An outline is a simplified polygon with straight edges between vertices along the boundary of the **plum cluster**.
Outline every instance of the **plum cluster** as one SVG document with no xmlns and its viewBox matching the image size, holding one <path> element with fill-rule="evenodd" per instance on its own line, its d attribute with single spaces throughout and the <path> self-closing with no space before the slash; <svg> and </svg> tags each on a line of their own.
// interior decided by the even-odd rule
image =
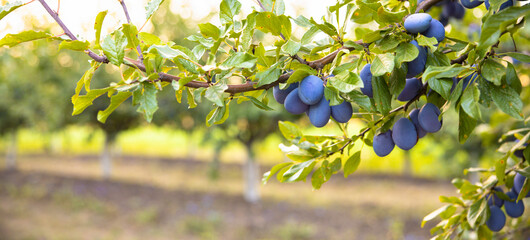
<svg viewBox="0 0 530 240">
<path fill-rule="evenodd" d="M 441 22 L 437 20 L 432 18 L 429 14 L 425 13 L 416 13 L 410 15 L 405 19 L 404 24 L 405 29 L 410 33 L 415 34 L 419 33 L 427 37 L 435 37 L 438 42 L 444 41 L 445 35 L 445 31 L 444 26 Z"/>
<path fill-rule="evenodd" d="M 353 113 L 352 104 L 344 100 L 340 105 L 331 106 L 328 100 L 324 96 L 324 83 L 321 78 L 311 75 L 306 77 L 299 83 L 289 85 L 286 89 L 280 89 L 278 85 L 273 88 L 273 94 L 276 101 L 281 104 L 284 104 L 285 109 L 292 114 L 301 114 L 305 112 L 308 116 L 312 125 L 316 127 L 322 127 L 326 125 L 331 117 L 340 123 L 347 123 L 351 118 Z"/>
<path fill-rule="evenodd" d="M 486 196 L 488 203 L 490 212 L 490 216 L 487 221 L 486 224 L 491 231 L 497 232 L 501 230 L 505 225 L 506 221 L 506 215 L 507 215 L 513 218 L 517 218 L 523 215 L 525 208 L 523 200 L 517 201 L 517 198 L 522 189 L 524 183 L 527 178 L 522 175 L 518 173 L 514 176 L 514 181 L 512 189 L 505 195 L 511 200 L 504 200 L 497 196 L 497 192 L 504 192 L 500 187 L 494 187 L 495 192 L 491 193 Z M 504 206 L 505 214 L 500 208 Z M 530 197 L 530 192 L 525 196 L 526 197 Z"/>
<path fill-rule="evenodd" d="M 392 129 L 375 136 L 373 140 L 373 149 L 377 156 L 384 157 L 391 153 L 395 146 L 395 145 L 404 150 L 409 150 L 416 145 L 419 139 L 423 137 L 428 133 L 433 133 L 439 131 L 442 126 L 442 120 L 439 120 L 440 110 L 433 103 L 427 103 L 420 109 L 413 109 L 409 114 L 408 118 L 399 118 L 394 124 Z"/>
</svg>

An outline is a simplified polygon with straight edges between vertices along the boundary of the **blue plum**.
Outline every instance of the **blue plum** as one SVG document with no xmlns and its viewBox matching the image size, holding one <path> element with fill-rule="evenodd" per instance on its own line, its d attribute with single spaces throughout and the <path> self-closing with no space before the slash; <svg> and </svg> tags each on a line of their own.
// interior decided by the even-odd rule
<svg viewBox="0 0 530 240">
<path fill-rule="evenodd" d="M 301 101 L 308 105 L 312 105 L 318 103 L 324 95 L 324 87 L 323 82 L 319 77 L 312 75 L 305 77 L 300 83 L 298 89 L 298 94 Z"/>
<path fill-rule="evenodd" d="M 440 110 L 435 105 L 431 103 L 426 103 L 421 109 L 418 115 L 418 120 L 420 124 L 421 127 L 426 131 L 432 133 L 436 132 L 440 130 L 442 126 L 442 121 L 438 120 L 438 118 L 440 114 Z"/>
<path fill-rule="evenodd" d="M 460 0 L 461 4 L 465 7 L 469 9 L 470 9 L 480 6 L 483 2 L 479 0 L 473 0 L 475 1 L 467 0 Z"/>
<path fill-rule="evenodd" d="M 430 24 L 430 27 L 425 31 L 421 33 L 423 35 L 427 37 L 435 37 L 439 43 L 443 41 L 445 38 L 445 32 L 444 25 L 439 21 L 435 19 L 433 19 Z"/>
<path fill-rule="evenodd" d="M 503 206 L 504 202 L 504 200 L 503 200 L 496 195 L 495 193 L 490 193 L 492 194 L 488 194 L 486 197 L 488 200 L 488 204 L 491 205 L 495 205 L 500 208 L 501 207 Z M 499 187 L 495 187 L 494 190 L 496 191 L 503 192 L 501 188 Z"/>
<path fill-rule="evenodd" d="M 489 207 L 490 212 L 490 216 L 487 221 L 486 224 L 491 231 L 497 232 L 501 230 L 504 226 L 506 222 L 506 217 L 503 211 L 498 207 L 494 205 L 493 205 Z"/>
<path fill-rule="evenodd" d="M 405 29 L 410 33 L 414 33 L 412 34 L 419 33 L 425 31 L 429 28 L 432 18 L 429 14 L 425 13 L 416 13 L 410 15 L 405 19 L 404 24 Z"/>
<path fill-rule="evenodd" d="M 418 140 L 418 135 L 416 131 L 416 128 L 412 122 L 407 118 L 401 118 L 395 122 L 392 131 L 392 138 L 395 144 L 400 148 L 404 150 L 409 150 L 414 147 Z"/>
<path fill-rule="evenodd" d="M 523 155 L 524 149 L 518 149 L 520 150 L 516 150 L 514 153 L 514 155 L 520 158 L 523 158 Z M 528 143 L 526 143 L 522 146 L 526 146 L 524 147 L 528 146 Z M 518 139 L 514 141 L 516 142 L 516 143 L 520 141 Z"/>
<path fill-rule="evenodd" d="M 467 88 L 467 86 L 474 83 L 478 78 L 478 74 L 475 72 L 470 75 L 469 75 L 463 79 L 464 83 L 463 84 L 463 90 Z"/>
<path fill-rule="evenodd" d="M 309 109 L 308 115 L 311 123 L 316 127 L 321 127 L 325 126 L 328 122 L 330 118 L 331 114 L 331 109 L 329 103 L 329 101 L 324 97 L 322 97 L 320 101 L 316 104 L 310 106 Z"/>
<path fill-rule="evenodd" d="M 442 15 L 444 14 L 440 14 L 440 20 L 439 18 L 440 24 L 441 22 L 443 26 L 446 26 L 449 22 L 449 17 L 447 16 Z"/>
<path fill-rule="evenodd" d="M 505 206 L 504 204 L 505 210 L 507 215 L 513 218 L 517 218 L 521 216 L 524 212 L 525 208 L 523 200 L 517 201 L 516 202 L 518 194 L 512 191 L 511 191 L 507 193 L 507 196 L 513 201 L 505 201 Z"/>
<path fill-rule="evenodd" d="M 341 123 L 345 123 L 349 121 L 351 119 L 353 112 L 352 106 L 350 102 L 345 101 L 339 105 L 331 106 L 331 114 L 333 118 L 334 119 L 338 122 Z"/>
<path fill-rule="evenodd" d="M 518 173 L 517 172 L 514 178 L 513 190 L 518 194 L 520 193 L 523 187 L 524 183 L 526 179 L 526 177 Z M 525 197 L 530 197 L 530 191 L 529 191 Z"/>
<path fill-rule="evenodd" d="M 424 137 L 427 133 L 428 132 L 424 130 L 419 123 L 418 118 L 419 112 L 420 110 L 416 108 L 417 109 L 413 109 L 409 114 L 409 117 L 413 123 L 416 128 L 417 134 L 418 134 L 418 138 L 420 138 Z"/>
<path fill-rule="evenodd" d="M 375 136 L 374 135 L 373 144 L 373 149 L 377 156 L 382 157 L 386 156 L 391 153 L 395 146 L 394 142 L 392 138 L 392 132 L 393 131 L 389 130 L 385 132 L 379 134 Z"/>
<path fill-rule="evenodd" d="M 360 73 L 360 77 L 363 82 L 364 87 L 360 89 L 362 93 L 371 98 L 373 97 L 372 80 L 372 74 L 370 68 L 371 68 L 371 64 L 366 64 L 362 69 Z"/>
<path fill-rule="evenodd" d="M 407 63 L 408 69 L 408 71 L 406 76 L 407 78 L 411 78 L 423 72 L 424 71 L 427 58 L 427 53 L 424 47 L 419 46 L 416 40 L 409 42 L 414 45 L 418 49 L 419 53 L 417 57 L 412 61 Z"/>
<path fill-rule="evenodd" d="M 286 98 L 289 93 L 298 87 L 298 84 L 291 84 L 285 89 L 281 89 L 280 90 L 279 85 L 274 86 L 273 91 L 273 95 L 276 101 L 281 104 L 284 104 Z"/>
<path fill-rule="evenodd" d="M 289 113 L 294 114 L 301 114 L 305 112 L 309 109 L 309 106 L 303 102 L 301 100 L 298 95 L 298 88 L 296 88 L 288 94 L 285 100 L 284 105 L 285 108 Z"/>
<path fill-rule="evenodd" d="M 510 7 L 514 5 L 513 0 L 508 0 L 506 1 L 502 4 L 501 5 L 499 9 L 499 11 L 501 11 L 506 8 Z M 490 5 L 489 0 L 485 0 L 485 2 L 486 9 L 490 10 L 489 9 Z"/>
<path fill-rule="evenodd" d="M 406 79 L 406 83 L 404 88 L 397 98 L 400 101 L 409 101 L 416 97 L 420 91 L 422 87 L 423 86 L 421 81 L 417 78 L 408 78 L 410 79 Z"/>
<path fill-rule="evenodd" d="M 465 10 L 464 7 L 457 2 L 448 1 L 444 6 L 442 11 L 442 15 L 444 15 L 448 17 L 452 17 L 451 16 L 457 19 L 461 19 L 463 18 L 465 14 Z"/>
</svg>

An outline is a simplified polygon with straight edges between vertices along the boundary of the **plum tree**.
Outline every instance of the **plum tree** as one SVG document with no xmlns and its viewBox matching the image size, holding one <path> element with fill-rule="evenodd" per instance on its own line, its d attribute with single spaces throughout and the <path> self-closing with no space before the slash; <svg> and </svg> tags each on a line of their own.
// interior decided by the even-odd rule
<svg viewBox="0 0 530 240">
<path fill-rule="evenodd" d="M 469 9 L 471 9 L 475 8 L 479 6 L 483 3 L 483 1 L 477 0 L 472 0 L 474 1 L 468 0 L 460 0 L 461 4 L 465 7 Z"/>
<path fill-rule="evenodd" d="M 404 88 L 397 98 L 400 101 L 409 101 L 411 100 L 418 95 L 423 86 L 422 81 L 417 78 L 408 78 L 410 79 L 406 79 L 406 83 Z"/>
<path fill-rule="evenodd" d="M 370 68 L 371 68 L 371 64 L 366 64 L 362 69 L 360 73 L 360 77 L 363 83 L 363 87 L 359 89 L 363 92 L 362 93 L 371 98 L 373 97 L 372 80 L 372 76 L 373 78 Z"/>
<path fill-rule="evenodd" d="M 412 61 L 407 63 L 408 69 L 408 71 L 406 75 L 407 78 L 411 78 L 416 76 L 424 71 L 427 59 L 427 53 L 424 47 L 418 45 L 418 41 L 414 40 L 410 42 L 412 44 L 418 49 L 419 53 L 417 57 Z"/>
<path fill-rule="evenodd" d="M 434 37 L 436 38 L 438 42 L 442 42 L 445 38 L 445 29 L 443 24 L 439 21 L 435 19 L 433 19 L 431 20 L 429 28 L 425 31 L 421 33 L 421 34 L 427 37 Z"/>
<path fill-rule="evenodd" d="M 506 217 L 503 211 L 498 207 L 494 205 L 489 206 L 490 216 L 486 222 L 486 224 L 491 231 L 497 232 L 499 231 L 505 226 L 506 222 Z"/>
<path fill-rule="evenodd" d="M 316 76 L 311 75 L 306 77 L 300 82 L 300 84 L 298 88 L 298 94 L 301 101 L 308 105 L 311 105 L 319 103 L 319 101 L 323 98 L 324 94 L 324 89 L 323 82 L 320 78 Z"/>
<path fill-rule="evenodd" d="M 435 105 L 431 103 L 426 103 L 421 109 L 418 114 L 418 121 L 421 127 L 426 131 L 432 133 L 436 132 L 440 130 L 442 126 L 442 122 L 443 121 L 439 120 L 440 110 Z"/>
<path fill-rule="evenodd" d="M 333 106 L 331 106 L 331 115 L 336 121 L 340 123 L 344 123 L 348 122 L 351 118 L 353 113 L 353 109 L 351 103 L 344 100 L 341 104 Z"/>
<path fill-rule="evenodd" d="M 499 11 L 501 11 L 505 9 L 514 5 L 514 4 L 513 0 L 508 0 L 504 1 L 501 5 L 500 4 Z M 485 0 L 484 2 L 486 9 L 488 9 L 489 11 L 490 5 L 489 0 Z"/>
<path fill-rule="evenodd" d="M 415 108 L 409 113 L 409 117 L 410 119 L 413 123 L 416 128 L 416 130 L 418 134 L 418 138 L 420 138 L 424 137 L 427 133 L 421 126 L 419 122 L 418 117 L 420 110 L 420 109 Z"/>
<path fill-rule="evenodd" d="M 282 89 L 280 89 L 279 85 L 273 87 L 273 95 L 276 101 L 281 104 L 284 104 L 286 98 L 289 93 L 298 87 L 298 84 L 292 84 L 287 87 L 288 88 Z"/>
<path fill-rule="evenodd" d="M 506 194 L 511 200 L 509 201 L 505 201 L 504 206 L 507 215 L 513 218 L 517 218 L 521 216 L 524 212 L 525 208 L 524 203 L 522 200 L 517 201 L 517 195 L 519 195 L 515 192 L 511 191 Z"/>
<path fill-rule="evenodd" d="M 309 109 L 309 106 L 302 101 L 299 96 L 298 91 L 299 88 L 296 88 L 288 94 L 285 100 L 284 106 L 287 111 L 292 114 L 301 114 L 305 112 Z"/>
<path fill-rule="evenodd" d="M 391 153 L 395 146 L 395 144 L 392 138 L 393 137 L 392 130 L 388 130 L 388 131 L 379 134 L 375 136 L 374 135 L 373 144 L 373 149 L 377 156 L 382 157 L 386 156 Z"/>
<path fill-rule="evenodd" d="M 409 150 L 415 146 L 418 140 L 418 135 L 415 127 L 413 123 L 409 119 L 405 118 L 401 118 L 395 122 L 392 131 L 392 139 L 396 145 L 400 148 L 404 150 Z"/>
<path fill-rule="evenodd" d="M 457 1 L 446 1 L 446 4 L 444 4 L 443 9 L 441 15 L 447 18 L 449 18 L 453 17 L 457 19 L 461 19 L 463 18 L 465 14 L 465 10 L 463 6 Z"/>
<path fill-rule="evenodd" d="M 425 32 L 430 26 L 430 25 L 432 18 L 429 14 L 425 13 L 417 13 L 409 15 L 406 19 L 405 18 L 404 25 L 405 29 L 410 33 L 416 33 Z"/>
<path fill-rule="evenodd" d="M 493 193 L 488 194 L 486 198 L 488 199 L 488 204 L 490 205 L 494 205 L 500 208 L 503 206 L 504 202 L 504 200 L 498 197 L 496 193 L 495 192 L 491 192 Z M 500 187 L 496 187 L 492 190 L 503 193 L 502 189 Z"/>
<path fill-rule="evenodd" d="M 310 106 L 309 108 L 308 115 L 311 123 L 316 127 L 322 127 L 326 125 L 330 118 L 331 114 L 331 109 L 329 103 L 329 101 L 324 97 L 322 97 L 320 101 L 316 104 Z"/>
<path fill-rule="evenodd" d="M 513 181 L 513 190 L 517 193 L 519 194 L 523 188 L 525 182 L 527 178 L 521 174 L 520 173 L 516 173 L 516 174 Z M 529 190 L 526 196 L 526 197 L 530 197 L 530 192 Z"/>
</svg>

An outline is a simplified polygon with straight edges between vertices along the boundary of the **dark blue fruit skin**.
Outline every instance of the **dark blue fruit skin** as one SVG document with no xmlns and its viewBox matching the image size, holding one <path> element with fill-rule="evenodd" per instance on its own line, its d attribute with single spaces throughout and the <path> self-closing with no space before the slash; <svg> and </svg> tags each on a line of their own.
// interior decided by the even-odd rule
<svg viewBox="0 0 530 240">
<path fill-rule="evenodd" d="M 494 205 L 493 205 L 489 207 L 490 211 L 490 216 L 486 223 L 488 227 L 491 231 L 497 232 L 501 230 L 504 226 L 506 222 L 506 217 L 505 215 L 500 208 Z"/>
<path fill-rule="evenodd" d="M 514 153 L 514 155 L 520 158 L 523 158 L 523 153 L 524 149 L 519 149 L 521 150 L 516 150 Z M 526 146 L 524 147 L 528 146 L 528 143 L 526 143 L 522 146 Z M 518 139 L 514 141 L 517 143 L 520 141 Z"/>
<path fill-rule="evenodd" d="M 414 147 L 418 140 L 418 135 L 416 131 L 416 127 L 414 125 L 408 118 L 402 118 L 395 122 L 392 131 L 392 138 L 395 144 L 400 148 L 404 150 L 409 150 Z"/>
<path fill-rule="evenodd" d="M 523 186 L 526 179 L 527 178 L 518 173 L 517 172 L 514 178 L 513 190 L 518 194 L 519 194 Z M 530 197 L 530 191 L 529 191 L 525 197 Z"/>
<path fill-rule="evenodd" d="M 499 198 L 495 193 L 492 193 L 487 195 L 488 203 L 491 207 L 491 205 L 495 205 L 500 208 L 501 207 L 503 206 L 504 202 L 504 200 Z M 495 187 L 494 190 L 496 191 L 503 192 L 501 188 L 497 187 Z"/>
<path fill-rule="evenodd" d="M 460 0 L 461 4 L 465 7 L 469 9 L 470 9 L 480 6 L 483 2 L 479 0 L 473 0 L 475 1 L 467 0 Z"/>
<path fill-rule="evenodd" d="M 442 14 L 440 14 L 439 21 L 443 24 L 441 25 L 446 26 L 449 22 L 449 17 L 445 16 Z"/>
<path fill-rule="evenodd" d="M 432 18 L 429 14 L 425 13 L 416 13 L 410 15 L 405 19 L 404 24 L 405 29 L 410 33 L 414 33 L 412 34 L 419 33 L 425 31 L 429 28 Z"/>
<path fill-rule="evenodd" d="M 372 74 L 370 68 L 371 68 L 371 64 L 366 64 L 363 68 L 360 73 L 360 77 L 363 82 L 364 86 L 360 89 L 362 93 L 371 98 L 373 97 L 372 80 Z"/>
<path fill-rule="evenodd" d="M 438 120 L 438 116 L 440 115 L 440 111 L 435 105 L 431 103 L 426 103 L 421 109 L 418 115 L 418 120 L 420 124 L 421 127 L 426 131 L 432 133 L 436 132 L 440 130 L 442 125 L 442 122 Z"/>
<path fill-rule="evenodd" d="M 276 101 L 281 104 L 284 104 L 286 98 L 289 93 L 298 87 L 298 84 L 290 84 L 288 88 L 284 89 L 283 90 L 279 88 L 279 85 L 274 86 L 273 91 L 273 95 Z"/>
<path fill-rule="evenodd" d="M 303 102 L 308 105 L 312 105 L 318 103 L 324 95 L 324 89 L 323 82 L 319 77 L 312 75 L 305 77 L 300 83 L 299 87 L 298 88 L 298 93 L 299 97 L 302 101 Z"/>
<path fill-rule="evenodd" d="M 414 40 L 410 42 L 410 43 L 416 46 L 419 51 L 417 58 L 407 64 L 408 66 L 408 71 L 406 76 L 407 78 L 411 78 L 423 72 L 424 71 L 427 58 L 427 53 L 424 47 L 419 46 L 417 42 Z"/>
<path fill-rule="evenodd" d="M 416 128 L 417 134 L 418 134 L 418 138 L 420 138 L 424 137 L 427 133 L 420 125 L 418 119 L 418 115 L 420 110 L 416 108 L 409 113 L 409 117 L 413 123 Z"/>
<path fill-rule="evenodd" d="M 345 101 L 339 105 L 331 106 L 331 114 L 333 118 L 334 119 L 338 122 L 341 123 L 345 123 L 349 121 L 351 119 L 353 112 L 352 106 L 350 102 Z"/>
<path fill-rule="evenodd" d="M 409 101 L 416 97 L 419 92 L 423 86 L 421 80 L 420 80 L 416 78 L 408 78 L 410 79 L 406 79 L 406 84 L 404 88 L 397 98 L 400 101 Z"/>
<path fill-rule="evenodd" d="M 302 102 L 298 95 L 298 88 L 296 88 L 288 94 L 285 100 L 284 106 L 287 111 L 292 114 L 300 114 L 305 112 L 309 109 L 308 105 Z"/>
<path fill-rule="evenodd" d="M 525 208 L 524 203 L 522 200 L 518 201 L 516 201 L 518 194 L 514 192 L 511 191 L 507 193 L 508 197 L 514 201 L 506 201 L 505 204 L 505 210 L 507 215 L 513 218 L 517 218 L 521 216 L 524 212 Z"/>
<path fill-rule="evenodd" d="M 328 122 L 330 118 L 331 114 L 331 109 L 329 103 L 329 101 L 324 97 L 322 97 L 320 101 L 316 104 L 309 107 L 309 110 L 308 115 L 311 123 L 316 127 L 321 127 L 325 126 Z"/>
<path fill-rule="evenodd" d="M 439 21 L 435 19 L 433 19 L 430 24 L 430 27 L 425 31 L 421 33 L 423 35 L 427 37 L 435 37 L 439 43 L 443 41 L 445 38 L 445 32 L 444 25 Z"/>
<path fill-rule="evenodd" d="M 393 131 L 389 130 L 387 132 L 376 135 L 373 140 L 373 149 L 377 156 L 382 157 L 386 156 L 391 153 L 395 146 L 395 145 L 392 138 L 392 132 Z"/>
<path fill-rule="evenodd" d="M 450 91 L 452 93 L 454 89 L 458 83 L 459 79 L 455 77 L 452 78 L 453 83 Z"/>
<path fill-rule="evenodd" d="M 453 17 L 457 19 L 461 19 L 464 17 L 465 13 L 465 8 L 457 2 L 455 2 L 449 1 L 448 3 L 444 5 L 442 12 L 442 15 L 449 17 Z"/>
<path fill-rule="evenodd" d="M 501 5 L 499 9 L 499 11 L 500 11 L 506 8 L 510 7 L 514 5 L 513 0 L 508 0 L 502 4 Z M 486 9 L 490 10 L 489 9 L 490 5 L 489 0 L 485 0 L 485 2 Z"/>
</svg>

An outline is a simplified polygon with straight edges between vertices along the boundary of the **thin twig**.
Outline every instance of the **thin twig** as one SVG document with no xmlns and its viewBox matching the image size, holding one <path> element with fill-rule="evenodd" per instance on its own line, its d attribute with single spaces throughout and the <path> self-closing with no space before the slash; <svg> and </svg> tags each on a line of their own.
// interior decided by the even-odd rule
<svg viewBox="0 0 530 240">
<path fill-rule="evenodd" d="M 57 11 L 56 11 L 59 16 L 60 7 L 61 5 L 61 1 L 59 0 L 58 0 L 58 4 Z"/>
<path fill-rule="evenodd" d="M 131 19 L 128 12 L 125 2 L 125 0 L 118 0 L 120 3 L 122 7 L 126 17 L 128 23 L 131 24 Z M 143 56 L 140 45 L 137 45 L 136 48 L 138 56 L 138 58 L 141 60 L 139 61 L 143 61 Z M 135 36 L 138 37 L 138 35 Z"/>
</svg>

